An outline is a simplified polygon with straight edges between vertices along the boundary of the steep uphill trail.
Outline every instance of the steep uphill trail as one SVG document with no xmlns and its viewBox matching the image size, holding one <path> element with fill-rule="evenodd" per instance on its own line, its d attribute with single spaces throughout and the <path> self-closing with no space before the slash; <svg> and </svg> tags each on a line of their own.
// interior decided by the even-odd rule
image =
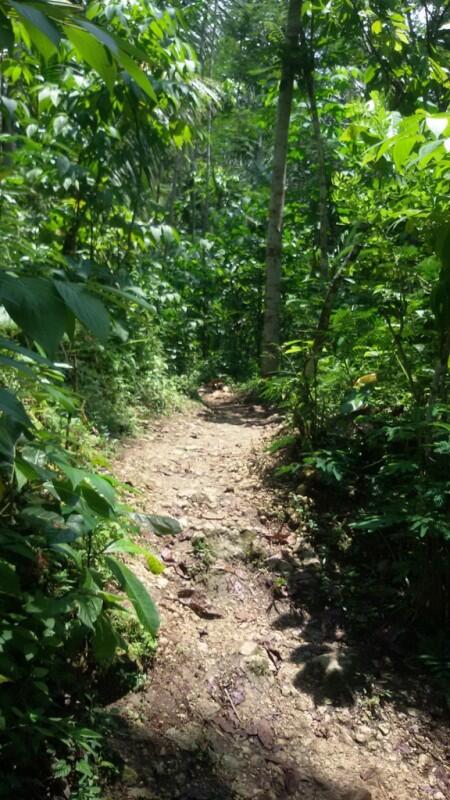
<svg viewBox="0 0 450 800">
<path fill-rule="evenodd" d="M 283 507 L 275 493 L 264 485 L 260 467 L 266 445 L 280 422 L 259 407 L 245 405 L 225 390 L 210 393 L 201 406 L 151 425 L 143 438 L 125 443 L 115 468 L 121 478 L 140 490 L 142 510 L 177 517 L 183 525 L 182 534 L 162 540 L 143 527 L 142 535 L 154 552 L 160 553 L 167 564 L 165 574 L 152 578 L 141 564 L 138 569 L 160 608 L 162 623 L 157 659 L 143 690 L 125 696 L 114 705 L 120 719 L 114 745 L 125 763 L 121 780 L 106 796 L 115 800 L 223 800 L 300 798 L 306 800 L 444 800 L 449 796 L 450 780 L 445 760 L 448 754 L 445 727 L 440 714 L 387 702 L 380 707 L 353 692 L 341 664 L 346 653 L 344 633 L 338 623 L 325 620 L 325 610 L 312 613 L 297 600 L 310 592 L 311 575 L 319 559 L 302 538 L 283 523 Z M 295 572 L 298 590 L 295 607 L 286 587 Z M 338 694 L 323 692 L 323 684 L 330 680 Z"/>
</svg>

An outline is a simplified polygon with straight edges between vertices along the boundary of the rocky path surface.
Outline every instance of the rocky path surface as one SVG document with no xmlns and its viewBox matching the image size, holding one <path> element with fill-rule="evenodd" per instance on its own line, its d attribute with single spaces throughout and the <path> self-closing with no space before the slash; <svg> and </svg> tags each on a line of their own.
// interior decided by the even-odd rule
<svg viewBox="0 0 450 800">
<path fill-rule="evenodd" d="M 246 798 L 324 800 L 444 800 L 450 796 L 450 780 L 446 762 L 448 747 L 443 719 L 430 711 L 355 694 L 347 677 L 345 632 L 332 615 L 302 607 L 302 592 L 306 598 L 318 559 L 303 540 L 301 531 L 286 526 L 281 500 L 263 484 L 260 465 L 265 443 L 273 436 L 278 421 L 257 407 L 241 405 L 234 396 L 218 391 L 205 398 L 206 405 L 151 425 L 145 437 L 125 444 L 116 467 L 120 477 L 139 489 L 143 511 L 171 515 L 182 521 L 182 534 L 163 540 L 142 529 L 148 545 L 166 561 L 166 573 L 155 578 L 137 567 L 161 609 L 162 625 L 156 662 L 142 691 L 127 695 L 115 704 L 121 722 L 114 744 L 125 764 L 121 781 L 106 795 L 117 800 L 237 800 Z M 295 606 L 287 589 L 295 578 L 297 589 Z"/>
</svg>

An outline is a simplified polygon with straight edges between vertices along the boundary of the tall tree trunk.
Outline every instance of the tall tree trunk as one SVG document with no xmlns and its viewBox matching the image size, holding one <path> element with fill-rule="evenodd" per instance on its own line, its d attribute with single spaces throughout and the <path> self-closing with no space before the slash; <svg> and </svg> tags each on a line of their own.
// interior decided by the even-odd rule
<svg viewBox="0 0 450 800">
<path fill-rule="evenodd" d="M 320 261 L 319 266 L 320 274 L 323 279 L 327 279 L 329 270 L 329 259 L 328 255 L 329 235 L 330 226 L 329 219 L 328 190 L 328 184 L 326 170 L 325 152 L 316 100 L 314 74 L 311 72 L 305 76 L 305 81 L 309 102 L 317 162 L 317 168 L 319 195 L 319 241 Z"/>
<path fill-rule="evenodd" d="M 298 70 L 300 23 L 302 0 L 289 0 L 287 25 L 279 92 L 273 156 L 273 164 L 268 226 L 266 258 L 266 279 L 263 332 L 262 337 L 262 352 L 261 375 L 266 376 L 276 372 L 279 362 L 280 326 L 282 260 L 282 233 L 286 185 L 286 173 L 289 130 L 295 78 Z"/>
<path fill-rule="evenodd" d="M 301 25 L 300 40 L 302 50 L 303 76 L 310 111 L 316 161 L 317 176 L 319 193 L 319 248 L 320 256 L 319 269 L 321 278 L 326 282 L 329 271 L 329 256 L 328 252 L 330 227 L 329 202 L 329 193 L 326 169 L 325 147 L 322 134 L 320 118 L 317 103 L 315 73 L 314 48 L 314 16 L 312 16 L 309 43 L 306 37 L 304 27 Z"/>
<path fill-rule="evenodd" d="M 203 217 L 202 223 L 203 235 L 207 234 L 210 211 L 210 184 L 212 168 L 212 126 L 213 118 L 211 101 L 208 108 L 207 137 L 206 160 L 205 185 L 205 194 L 202 217 Z M 214 0 L 213 15 L 211 35 L 211 50 L 208 69 L 208 76 L 210 80 L 212 79 L 216 50 L 218 22 L 218 0 Z"/>
</svg>

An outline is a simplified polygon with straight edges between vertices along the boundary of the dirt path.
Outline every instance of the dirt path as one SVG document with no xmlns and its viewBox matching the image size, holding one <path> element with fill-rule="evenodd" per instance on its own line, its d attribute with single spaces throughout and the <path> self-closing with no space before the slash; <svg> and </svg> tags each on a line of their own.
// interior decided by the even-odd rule
<svg viewBox="0 0 450 800">
<path fill-rule="evenodd" d="M 153 425 L 145 438 L 126 444 L 116 467 L 120 477 L 143 490 L 143 508 L 149 512 L 172 515 L 183 522 L 183 534 L 163 540 L 143 531 L 154 551 L 161 553 L 168 567 L 163 575 L 152 579 L 141 566 L 141 574 L 161 608 L 162 627 L 156 664 L 143 691 L 126 696 L 116 704 L 121 720 L 116 745 L 126 764 L 121 782 L 109 795 L 116 800 L 237 800 L 241 798 L 301 798 L 305 800 L 443 800 L 450 795 L 450 781 L 445 764 L 445 734 L 441 720 L 412 707 L 400 710 L 395 704 L 376 707 L 371 700 L 353 694 L 341 663 L 345 648 L 338 622 L 324 629 L 322 616 L 316 638 L 305 632 L 315 620 L 287 597 L 283 569 L 304 568 L 298 580 L 308 591 L 309 569 L 315 565 L 315 554 L 276 519 L 277 499 L 264 486 L 257 466 L 264 443 L 273 433 L 277 423 L 259 408 L 242 406 L 232 397 L 218 391 L 205 399 L 212 408 L 201 407 Z M 305 680 L 305 666 L 314 667 L 312 681 Z"/>
</svg>

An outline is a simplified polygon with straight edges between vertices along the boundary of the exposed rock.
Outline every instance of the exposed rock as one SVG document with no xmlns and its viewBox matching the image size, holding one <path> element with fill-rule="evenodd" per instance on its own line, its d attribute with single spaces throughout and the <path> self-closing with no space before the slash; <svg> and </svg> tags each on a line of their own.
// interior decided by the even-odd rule
<svg viewBox="0 0 450 800">
<path fill-rule="evenodd" d="M 199 747 L 203 739 L 204 733 L 203 725 L 194 722 L 190 722 L 181 728 L 169 728 L 166 732 L 166 736 L 174 742 L 181 750 L 195 752 Z"/>
<path fill-rule="evenodd" d="M 258 643 L 251 640 L 249 640 L 244 642 L 241 646 L 239 651 L 242 656 L 252 656 L 260 649 Z"/>
<path fill-rule="evenodd" d="M 354 734 L 354 739 L 357 743 L 362 745 L 367 743 L 373 735 L 372 729 L 368 726 L 362 726 L 356 730 Z"/>
</svg>

